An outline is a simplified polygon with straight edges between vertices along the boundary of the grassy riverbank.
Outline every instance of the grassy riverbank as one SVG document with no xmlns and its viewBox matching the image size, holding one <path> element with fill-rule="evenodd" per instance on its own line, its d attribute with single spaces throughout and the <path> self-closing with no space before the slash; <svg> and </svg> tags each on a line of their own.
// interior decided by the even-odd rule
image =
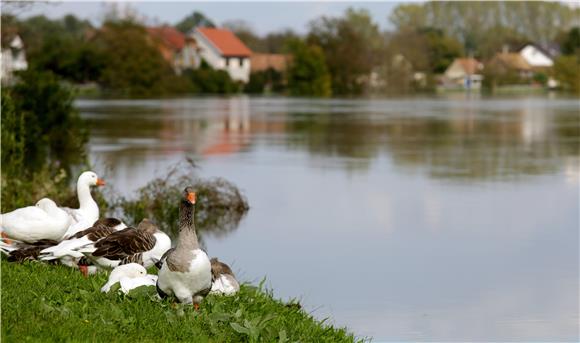
<svg viewBox="0 0 580 343">
<path fill-rule="evenodd" d="M 78 271 L 62 266 L 52 266 L 39 263 L 11 264 L 1 259 L 2 295 L 1 342 L 80 341 L 112 342 L 121 341 L 157 342 L 165 341 L 226 342 L 354 342 L 355 338 L 344 330 L 328 326 L 314 319 L 296 304 L 286 304 L 273 298 L 269 292 L 254 286 L 244 285 L 238 295 L 230 297 L 208 296 L 197 311 L 190 306 L 175 304 L 168 300 L 161 302 L 154 299 L 154 287 L 125 296 L 120 294 L 102 294 L 100 289 L 107 279 L 106 273 L 84 279 Z"/>
</svg>

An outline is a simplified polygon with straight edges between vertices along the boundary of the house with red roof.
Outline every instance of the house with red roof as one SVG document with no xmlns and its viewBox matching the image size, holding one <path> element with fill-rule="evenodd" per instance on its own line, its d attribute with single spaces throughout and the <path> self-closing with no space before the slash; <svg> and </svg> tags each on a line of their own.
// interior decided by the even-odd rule
<svg viewBox="0 0 580 343">
<path fill-rule="evenodd" d="M 202 59 L 206 61 L 212 68 L 220 70 L 226 70 L 234 81 L 248 82 L 251 69 L 251 64 L 250 59 L 252 52 L 244 43 L 229 30 L 220 28 L 197 27 L 192 35 L 196 42 L 198 47 L 198 52 Z"/>
<path fill-rule="evenodd" d="M 172 27 L 168 26 L 163 26 L 159 27 L 152 27 L 146 28 L 150 38 L 160 51 L 165 60 L 171 64 L 178 75 L 185 69 L 196 69 L 200 64 L 200 58 L 197 51 L 198 49 L 195 39 L 184 34 Z"/>
</svg>

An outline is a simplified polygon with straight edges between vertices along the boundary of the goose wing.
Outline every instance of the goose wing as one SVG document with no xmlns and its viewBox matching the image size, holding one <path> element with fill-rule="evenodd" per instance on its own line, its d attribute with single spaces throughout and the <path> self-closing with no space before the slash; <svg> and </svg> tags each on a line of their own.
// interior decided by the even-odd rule
<svg viewBox="0 0 580 343">
<path fill-rule="evenodd" d="M 148 234 L 134 229 L 124 229 L 124 230 L 116 232 L 97 242 L 95 245 L 96 250 L 91 254 L 96 257 L 104 257 L 113 260 L 121 260 L 133 255 L 145 252 L 151 250 L 155 245 L 156 239 L 152 234 Z"/>
</svg>

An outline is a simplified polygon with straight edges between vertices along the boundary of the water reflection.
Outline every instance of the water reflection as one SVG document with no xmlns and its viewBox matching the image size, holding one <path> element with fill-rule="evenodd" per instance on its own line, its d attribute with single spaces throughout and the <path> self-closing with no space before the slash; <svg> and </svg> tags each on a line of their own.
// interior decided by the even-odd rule
<svg viewBox="0 0 580 343">
<path fill-rule="evenodd" d="M 465 179 L 482 179 L 520 177 L 554 172 L 560 169 L 562 158 L 579 156 L 580 120 L 573 102 L 562 100 L 527 99 L 521 100 L 475 100 L 456 103 L 445 100 L 390 101 L 318 101 L 275 99 L 252 99 L 241 97 L 228 99 L 205 99 L 158 101 L 112 101 L 106 102 L 82 101 L 78 103 L 86 117 L 92 122 L 93 132 L 91 144 L 94 151 L 106 156 L 108 163 L 139 168 L 139 160 L 134 158 L 134 154 L 173 156 L 194 155 L 203 156 L 241 154 L 252 150 L 257 141 L 293 149 L 306 150 L 315 158 L 340 158 L 336 163 L 347 169 L 365 171 L 378 156 L 386 155 L 402 168 L 414 169 L 418 168 L 434 178 Z"/>
</svg>

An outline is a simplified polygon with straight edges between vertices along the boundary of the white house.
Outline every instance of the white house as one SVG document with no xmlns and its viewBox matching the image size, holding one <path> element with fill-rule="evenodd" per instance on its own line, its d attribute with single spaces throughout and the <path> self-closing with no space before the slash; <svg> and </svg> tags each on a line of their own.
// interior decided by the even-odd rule
<svg viewBox="0 0 580 343">
<path fill-rule="evenodd" d="M 252 52 L 232 32 L 226 29 L 198 27 L 192 34 L 198 46 L 198 51 L 200 55 L 212 68 L 227 71 L 233 80 L 248 83 L 251 69 L 250 59 Z"/>
<path fill-rule="evenodd" d="M 1 60 L 2 65 L 1 68 L 1 80 L 3 84 L 10 84 L 13 80 L 13 74 L 15 71 L 24 70 L 28 68 L 23 42 L 19 35 L 16 34 L 10 37 L 2 37 Z"/>
<path fill-rule="evenodd" d="M 548 68 L 553 66 L 554 62 L 552 57 L 543 49 L 539 47 L 534 44 L 528 43 L 518 50 L 519 53 L 528 63 L 532 68 Z"/>
<path fill-rule="evenodd" d="M 483 78 L 481 74 L 483 69 L 483 64 L 474 58 L 456 58 L 450 66 L 445 70 L 444 77 L 445 85 L 449 87 L 461 87 L 467 89 L 480 89 Z"/>
</svg>

